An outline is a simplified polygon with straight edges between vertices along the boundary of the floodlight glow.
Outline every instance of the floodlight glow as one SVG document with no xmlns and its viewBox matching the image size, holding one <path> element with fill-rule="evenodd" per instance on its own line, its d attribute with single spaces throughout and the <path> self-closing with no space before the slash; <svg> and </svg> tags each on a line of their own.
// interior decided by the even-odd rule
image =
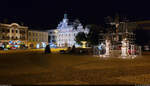
<svg viewBox="0 0 150 86">
<path fill-rule="evenodd" d="M 41 46 L 38 44 L 37 43 L 36 48 L 39 48 Z"/>
<path fill-rule="evenodd" d="M 42 42 L 42 47 L 46 47 L 46 43 Z"/>
</svg>

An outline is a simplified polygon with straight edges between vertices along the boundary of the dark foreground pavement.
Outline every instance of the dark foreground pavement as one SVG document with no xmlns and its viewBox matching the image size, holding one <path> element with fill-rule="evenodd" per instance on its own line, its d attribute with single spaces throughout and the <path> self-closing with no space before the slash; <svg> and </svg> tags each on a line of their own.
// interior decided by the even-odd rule
<svg viewBox="0 0 150 86">
<path fill-rule="evenodd" d="M 68 55 L 62 54 L 64 55 L 56 54 L 50 54 L 46 55 L 41 52 L 23 52 L 19 53 L 15 53 L 0 55 L 0 84 L 52 84 L 150 84 L 150 56 L 148 55 L 143 56 L 135 59 L 116 59 L 118 58 L 103 59 L 96 57 L 84 55 Z"/>
</svg>

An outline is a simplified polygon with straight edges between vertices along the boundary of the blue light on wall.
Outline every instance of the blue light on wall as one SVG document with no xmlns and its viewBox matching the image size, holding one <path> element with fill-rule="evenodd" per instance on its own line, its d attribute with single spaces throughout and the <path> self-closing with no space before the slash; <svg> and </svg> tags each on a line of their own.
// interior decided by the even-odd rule
<svg viewBox="0 0 150 86">
<path fill-rule="evenodd" d="M 46 47 L 46 43 L 42 42 L 42 47 L 46 48 L 44 47 Z"/>
<path fill-rule="evenodd" d="M 50 47 L 53 48 L 57 48 L 57 46 L 55 44 L 51 43 L 49 43 Z"/>
<path fill-rule="evenodd" d="M 37 43 L 36 48 L 39 48 L 41 46 L 38 44 Z"/>
<path fill-rule="evenodd" d="M 14 47 L 18 48 L 19 46 L 18 45 L 14 45 Z"/>
</svg>

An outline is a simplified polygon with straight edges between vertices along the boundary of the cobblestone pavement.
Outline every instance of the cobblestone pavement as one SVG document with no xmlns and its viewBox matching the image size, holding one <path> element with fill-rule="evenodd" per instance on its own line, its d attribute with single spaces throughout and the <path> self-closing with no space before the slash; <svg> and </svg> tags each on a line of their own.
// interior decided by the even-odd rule
<svg viewBox="0 0 150 86">
<path fill-rule="evenodd" d="M 71 55 L 61 54 L 63 55 L 57 54 L 50 54 L 46 55 L 41 52 L 36 52 L 32 53 L 28 52 L 25 52 L 25 53 L 18 54 L 20 53 L 1 55 L 0 58 L 0 84 L 142 84 L 142 83 L 146 84 L 150 84 L 150 79 L 146 76 L 150 75 L 150 58 L 148 55 L 146 56 L 139 57 L 135 59 L 116 59 L 118 58 L 103 59 L 96 57 L 84 55 Z M 141 76 L 141 81 L 140 79 Z"/>
</svg>

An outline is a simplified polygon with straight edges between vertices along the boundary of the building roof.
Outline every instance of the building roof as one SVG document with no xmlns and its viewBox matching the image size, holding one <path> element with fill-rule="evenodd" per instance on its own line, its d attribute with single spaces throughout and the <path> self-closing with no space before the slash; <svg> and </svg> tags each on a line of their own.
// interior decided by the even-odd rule
<svg viewBox="0 0 150 86">
<path fill-rule="evenodd" d="M 28 29 L 28 31 L 32 31 L 43 32 L 48 32 L 45 30 L 38 30 L 32 29 Z"/>
<path fill-rule="evenodd" d="M 0 26 L 11 27 L 12 26 L 16 26 L 22 28 L 29 28 L 26 26 L 21 26 L 17 23 L 6 24 L 0 23 Z"/>
</svg>

